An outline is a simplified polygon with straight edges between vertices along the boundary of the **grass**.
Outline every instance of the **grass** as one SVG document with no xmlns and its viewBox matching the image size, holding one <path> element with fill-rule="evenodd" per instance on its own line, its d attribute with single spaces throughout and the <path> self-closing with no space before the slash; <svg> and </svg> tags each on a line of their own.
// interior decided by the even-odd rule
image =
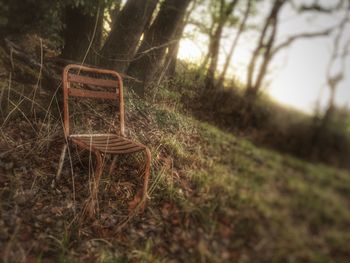
<svg viewBox="0 0 350 263">
<path fill-rule="evenodd" d="M 350 220 L 348 187 L 350 187 L 350 178 L 347 172 L 333 169 L 323 165 L 312 164 L 292 157 L 256 147 L 247 140 L 240 139 L 211 125 L 197 121 L 187 116 L 176 115 L 176 118 L 158 118 L 157 123 L 164 126 L 164 131 L 170 127 L 176 130 L 164 146 L 173 149 L 168 153 L 175 159 L 174 167 L 185 158 L 193 160 L 192 165 L 188 165 L 183 173 L 192 185 L 192 192 L 188 198 L 182 199 L 179 209 L 194 220 L 196 227 L 203 228 L 206 234 L 210 234 L 211 238 L 228 235 L 228 247 L 238 254 L 248 249 L 249 252 L 243 253 L 245 259 L 252 261 L 257 258 L 261 261 L 301 261 L 316 262 L 343 261 L 347 252 L 347 236 Z M 216 249 L 209 249 L 214 242 L 209 239 L 199 244 L 206 244 L 206 250 L 203 255 L 203 247 L 198 249 L 199 257 L 209 260 L 222 259 Z M 173 121 L 182 117 L 176 123 L 188 124 L 192 133 L 181 134 L 181 127 L 177 127 Z M 173 110 L 163 108 L 157 115 L 164 116 L 172 114 Z M 187 140 L 182 137 L 193 137 L 195 133 L 196 143 L 181 143 Z M 242 254 L 236 258 L 241 259 Z"/>
<path fill-rule="evenodd" d="M 162 87 L 153 101 L 142 101 L 130 95 L 126 100 L 126 122 L 128 135 L 150 146 L 153 158 L 150 191 L 151 200 L 144 214 L 134 217 L 124 229 L 116 231 L 118 216 L 123 215 L 122 201 L 118 195 L 120 189 L 128 191 L 128 182 L 133 183 L 138 162 L 137 157 L 120 158 L 117 176 L 108 177 L 106 173 L 101 180 L 101 215 L 96 221 L 79 223 L 74 222 L 72 183 L 74 177 L 78 212 L 87 182 L 87 164 L 80 166 L 74 161 L 74 175 L 70 174 L 69 163 L 65 165 L 62 181 L 55 189 L 49 188 L 59 159 L 61 140 L 59 118 L 53 114 L 48 119 L 25 117 L 15 111 L 17 119 L 2 127 L 0 144 L 5 144 L 9 152 L 0 156 L 0 256 L 2 260 L 17 260 L 20 251 L 20 260 L 35 259 L 38 263 L 50 259 L 61 262 L 347 262 L 350 256 L 350 173 L 319 164 L 312 164 L 288 155 L 257 147 L 248 140 L 196 119 L 181 109 L 179 95 Z M 38 100 L 45 100 L 44 95 L 38 95 Z"/>
</svg>

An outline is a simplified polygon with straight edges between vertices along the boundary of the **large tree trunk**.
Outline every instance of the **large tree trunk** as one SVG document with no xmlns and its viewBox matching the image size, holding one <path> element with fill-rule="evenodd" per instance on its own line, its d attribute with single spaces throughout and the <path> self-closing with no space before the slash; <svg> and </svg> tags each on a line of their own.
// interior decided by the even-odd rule
<svg viewBox="0 0 350 263">
<path fill-rule="evenodd" d="M 158 0 L 149 0 L 145 1 L 135 0 L 128 0 L 124 7 L 119 13 L 113 25 L 110 33 L 102 49 L 101 65 L 112 68 L 123 73 L 128 66 L 134 55 L 141 36 L 150 20 L 158 2 Z"/>
<path fill-rule="evenodd" d="M 145 33 L 144 38 L 137 53 L 134 61 L 130 65 L 128 69 L 128 74 L 138 79 L 140 82 L 134 84 L 133 87 L 134 91 L 141 96 L 144 96 L 145 89 L 149 88 L 158 70 L 162 66 L 166 49 L 171 44 L 171 40 L 178 26 L 179 22 L 181 22 L 185 14 L 187 8 L 191 0 L 165 0 L 162 5 L 160 10 L 156 18 L 147 32 Z"/>
<path fill-rule="evenodd" d="M 252 0 L 247 0 L 247 5 L 242 21 L 239 26 L 238 31 L 231 46 L 227 57 L 225 62 L 223 70 L 219 78 L 218 83 L 218 87 L 221 87 L 223 84 L 228 68 L 230 64 L 236 47 L 238 43 L 240 37 L 245 28 L 246 23 L 251 9 L 252 4 Z"/>
<path fill-rule="evenodd" d="M 165 61 L 165 72 L 166 76 L 170 78 L 174 77 L 174 76 L 176 72 L 177 59 L 180 46 L 180 42 L 183 35 L 184 30 L 189 20 L 189 18 L 191 14 L 194 10 L 196 6 L 197 2 L 197 0 L 193 0 L 192 3 L 191 7 L 187 12 L 183 20 L 178 26 L 176 30 L 173 38 L 174 42 L 169 46 L 167 54 Z"/>
<path fill-rule="evenodd" d="M 115 0 L 114 2 L 114 6 L 109 10 L 107 11 L 109 11 L 110 21 L 110 27 L 112 30 L 112 26 L 116 23 L 116 20 L 121 10 L 122 0 Z"/>
<path fill-rule="evenodd" d="M 233 0 L 229 3 L 227 8 L 224 0 L 221 0 L 220 9 L 220 18 L 211 40 L 210 43 L 209 53 L 210 55 L 210 62 L 208 70 L 206 75 L 205 84 L 206 88 L 210 88 L 214 87 L 215 74 L 217 67 L 219 55 L 220 45 L 223 30 L 224 26 L 228 19 L 230 15 L 233 11 L 238 1 L 239 0 Z"/>
<path fill-rule="evenodd" d="M 96 65 L 97 59 L 97 54 L 96 52 L 100 50 L 102 38 L 104 5 L 100 4 L 96 9 L 95 13 L 91 14 L 84 11 L 82 7 L 67 6 L 64 13 L 65 28 L 64 31 L 64 45 L 61 56 L 66 59 L 82 62 L 89 64 Z"/>
</svg>

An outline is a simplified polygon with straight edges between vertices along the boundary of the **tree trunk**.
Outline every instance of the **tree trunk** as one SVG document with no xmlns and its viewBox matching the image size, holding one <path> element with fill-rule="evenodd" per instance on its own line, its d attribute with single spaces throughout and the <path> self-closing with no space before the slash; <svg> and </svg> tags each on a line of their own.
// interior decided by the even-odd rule
<svg viewBox="0 0 350 263">
<path fill-rule="evenodd" d="M 122 0 L 115 0 L 113 8 L 109 10 L 109 14 L 111 21 L 110 19 L 111 23 L 110 21 L 110 26 L 112 29 L 112 24 L 113 26 L 116 22 L 116 20 L 121 10 L 121 5 Z"/>
<path fill-rule="evenodd" d="M 165 68 L 167 77 L 171 78 L 175 76 L 176 71 L 177 59 L 180 46 L 180 42 L 185 28 L 189 20 L 189 18 L 191 14 L 195 8 L 197 3 L 197 0 L 193 0 L 192 3 L 191 7 L 187 12 L 183 20 L 178 26 L 175 32 L 174 38 L 174 42 L 172 43 L 168 49 L 168 52 L 166 57 L 165 62 L 166 67 Z"/>
<path fill-rule="evenodd" d="M 208 64 L 210 57 L 211 42 L 213 41 L 213 37 L 215 25 L 214 20 L 211 25 L 208 33 L 209 39 L 209 43 L 207 52 L 199 68 L 200 69 L 199 71 L 203 73 Z"/>
<path fill-rule="evenodd" d="M 247 5 L 243 18 L 242 22 L 240 24 L 238 31 L 232 44 L 230 48 L 229 53 L 226 59 L 223 70 L 219 78 L 218 83 L 218 87 L 221 87 L 223 84 L 227 71 L 228 68 L 231 62 L 236 46 L 238 43 L 240 37 L 245 28 L 246 23 L 251 9 L 252 1 L 253 0 L 247 0 Z"/>
<path fill-rule="evenodd" d="M 123 73 L 130 63 L 135 54 L 136 49 L 142 34 L 150 20 L 157 4 L 159 0 L 150 0 L 146 1 L 134 0 L 128 0 L 124 7 L 119 13 L 113 25 L 110 33 L 102 49 L 102 56 L 100 64 L 106 67 L 112 68 Z"/>
<path fill-rule="evenodd" d="M 167 77 L 173 77 L 175 74 L 176 70 L 177 58 L 180 45 L 181 36 L 182 36 L 185 25 L 185 23 L 182 23 L 178 28 L 176 31 L 174 38 L 174 42 L 169 46 L 167 55 L 165 61 L 166 69 L 165 67 Z"/>
<path fill-rule="evenodd" d="M 264 77 L 266 73 L 267 67 L 270 62 L 273 55 L 272 49 L 273 47 L 277 30 L 278 20 L 278 15 L 281 8 L 286 2 L 286 0 L 275 0 L 269 15 L 266 20 L 262 31 L 261 32 L 257 46 L 253 53 L 251 60 L 248 67 L 247 78 L 247 85 L 245 94 L 250 100 L 254 100 L 258 93 L 261 87 Z M 256 64 L 258 59 L 261 54 L 262 56 L 262 62 L 258 70 L 256 79 L 254 82 L 254 75 L 256 72 Z"/>
<path fill-rule="evenodd" d="M 239 0 L 232 0 L 226 8 L 225 5 L 225 1 L 221 0 L 220 9 L 220 18 L 211 41 L 210 42 L 209 55 L 210 53 L 210 62 L 205 81 L 205 86 L 208 90 L 208 88 L 213 88 L 215 84 L 214 82 L 215 78 L 215 73 L 217 68 L 218 60 L 219 56 L 220 44 L 221 39 L 224 26 L 228 19 L 230 15 L 233 11 L 238 1 Z"/>
<path fill-rule="evenodd" d="M 262 64 L 260 66 L 257 77 L 254 87 L 254 90 L 258 91 L 262 85 L 263 80 L 266 74 L 267 69 L 272 57 L 272 53 L 273 43 L 274 45 L 277 29 L 277 17 L 273 20 L 272 25 L 272 32 L 268 41 L 265 47 L 265 52 L 264 52 Z"/>
<path fill-rule="evenodd" d="M 210 55 L 210 62 L 208 70 L 206 76 L 205 84 L 206 88 L 213 88 L 214 86 L 215 73 L 217 66 L 219 55 L 220 42 L 223 28 L 223 24 L 221 23 L 220 23 L 215 31 L 211 45 L 209 53 Z"/>
<path fill-rule="evenodd" d="M 135 92 L 141 96 L 144 96 L 145 89 L 149 88 L 157 72 L 162 65 L 166 49 L 170 45 L 170 41 L 174 35 L 179 23 L 183 18 L 187 8 L 191 0 L 165 0 L 162 5 L 160 10 L 156 18 L 149 29 L 144 36 L 144 38 L 138 50 L 135 58 L 130 65 L 128 69 L 128 74 L 138 79 L 142 83 L 134 83 L 133 88 Z"/>
<path fill-rule="evenodd" d="M 64 45 L 61 56 L 66 59 L 82 62 L 89 64 L 96 65 L 97 60 L 97 56 L 96 52 L 100 49 L 102 39 L 103 19 L 104 6 L 101 4 L 96 7 L 96 12 L 92 15 L 89 13 L 84 11 L 82 7 L 67 6 L 64 15 L 65 26 L 64 33 Z"/>
</svg>

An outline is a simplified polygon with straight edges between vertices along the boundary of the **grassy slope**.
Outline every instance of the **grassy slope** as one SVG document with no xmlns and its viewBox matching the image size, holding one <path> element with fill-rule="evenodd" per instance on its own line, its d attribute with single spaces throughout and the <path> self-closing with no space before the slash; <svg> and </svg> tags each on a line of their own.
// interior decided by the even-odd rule
<svg viewBox="0 0 350 263">
<path fill-rule="evenodd" d="M 196 227 L 203 227 L 208 243 L 201 251 L 200 242 L 198 252 L 212 261 L 221 261 L 230 250 L 230 258 L 236 254 L 240 260 L 272 262 L 290 260 L 324 262 L 345 260 L 349 256 L 350 226 L 350 177 L 348 173 L 326 167 L 322 165 L 314 165 L 291 157 L 255 147 L 248 141 L 237 138 L 212 126 L 175 113 L 170 109 L 164 108 L 155 114 L 167 116 L 162 124 L 160 128 L 168 127 L 177 119 L 176 125 L 171 126 L 173 135 L 167 135 L 174 140 L 170 143 L 176 166 L 181 167 L 183 173 L 193 185 L 192 193 L 186 198 L 181 199 L 181 209 L 191 214 L 197 214 L 199 223 Z M 185 142 L 190 135 L 193 141 Z M 189 165 L 182 166 L 185 161 Z"/>
<path fill-rule="evenodd" d="M 12 112 L 16 119 L 1 127 L 1 145 L 6 148 L 7 154 L 1 154 L 0 173 L 0 254 L 3 259 L 52 259 L 56 261 L 143 262 L 167 262 L 173 260 L 177 262 L 296 262 L 346 262 L 350 255 L 350 173 L 319 165 L 313 165 L 300 160 L 256 147 L 246 140 L 180 113 L 177 94 L 164 90 L 156 103 L 147 103 L 132 99 L 127 100 L 127 124 L 130 136 L 137 138 L 151 147 L 153 155 L 153 168 L 150 189 L 151 200 L 145 214 L 134 217 L 123 231 L 117 232 L 113 224 L 107 228 L 101 223 L 117 214 L 118 210 L 106 210 L 99 220 L 82 224 L 72 223 L 74 218 L 72 209 L 71 179 L 68 166 L 61 184 L 53 191 L 50 186 L 59 154 L 61 128 L 57 117 L 52 116 L 46 120 L 32 118 L 28 112 Z M 80 186 L 86 183 L 88 171 L 80 168 L 75 182 L 77 198 L 81 195 Z M 102 181 L 101 189 L 113 184 L 106 175 Z M 104 201 L 114 197 L 110 190 L 102 194 Z M 4 78 L 2 88 L 7 86 Z M 107 204 L 101 201 L 101 206 Z"/>
</svg>

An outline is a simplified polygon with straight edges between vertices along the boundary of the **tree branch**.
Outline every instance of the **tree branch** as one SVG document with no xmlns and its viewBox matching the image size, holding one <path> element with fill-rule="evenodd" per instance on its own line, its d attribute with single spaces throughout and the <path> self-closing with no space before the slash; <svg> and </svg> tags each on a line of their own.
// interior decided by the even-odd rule
<svg viewBox="0 0 350 263">
<path fill-rule="evenodd" d="M 297 35 L 291 36 L 285 41 L 276 46 L 272 51 L 271 54 L 274 55 L 280 50 L 289 46 L 294 42 L 297 40 L 302 39 L 313 38 L 318 37 L 327 36 L 336 28 L 329 28 L 327 29 L 322 31 L 316 32 L 302 33 Z"/>
<path fill-rule="evenodd" d="M 328 7 L 324 6 L 321 4 L 320 4 L 318 0 L 316 0 L 312 3 L 307 5 L 308 4 L 302 4 L 301 6 L 297 6 L 293 1 L 291 3 L 293 8 L 299 12 L 299 13 L 308 12 L 316 12 L 320 13 L 329 14 L 340 10 L 344 5 L 345 0 L 340 0 L 332 6 Z"/>
<path fill-rule="evenodd" d="M 350 16 L 348 11 L 346 15 L 339 24 L 327 29 L 321 30 L 323 31 L 313 32 L 301 33 L 297 35 L 291 36 L 285 41 L 276 46 L 271 52 L 272 57 L 273 56 L 280 50 L 289 46 L 295 41 L 301 39 L 313 38 L 318 37 L 322 37 L 330 35 L 333 31 L 339 28 L 341 29 L 345 27 L 345 26 L 350 20 Z"/>
</svg>

